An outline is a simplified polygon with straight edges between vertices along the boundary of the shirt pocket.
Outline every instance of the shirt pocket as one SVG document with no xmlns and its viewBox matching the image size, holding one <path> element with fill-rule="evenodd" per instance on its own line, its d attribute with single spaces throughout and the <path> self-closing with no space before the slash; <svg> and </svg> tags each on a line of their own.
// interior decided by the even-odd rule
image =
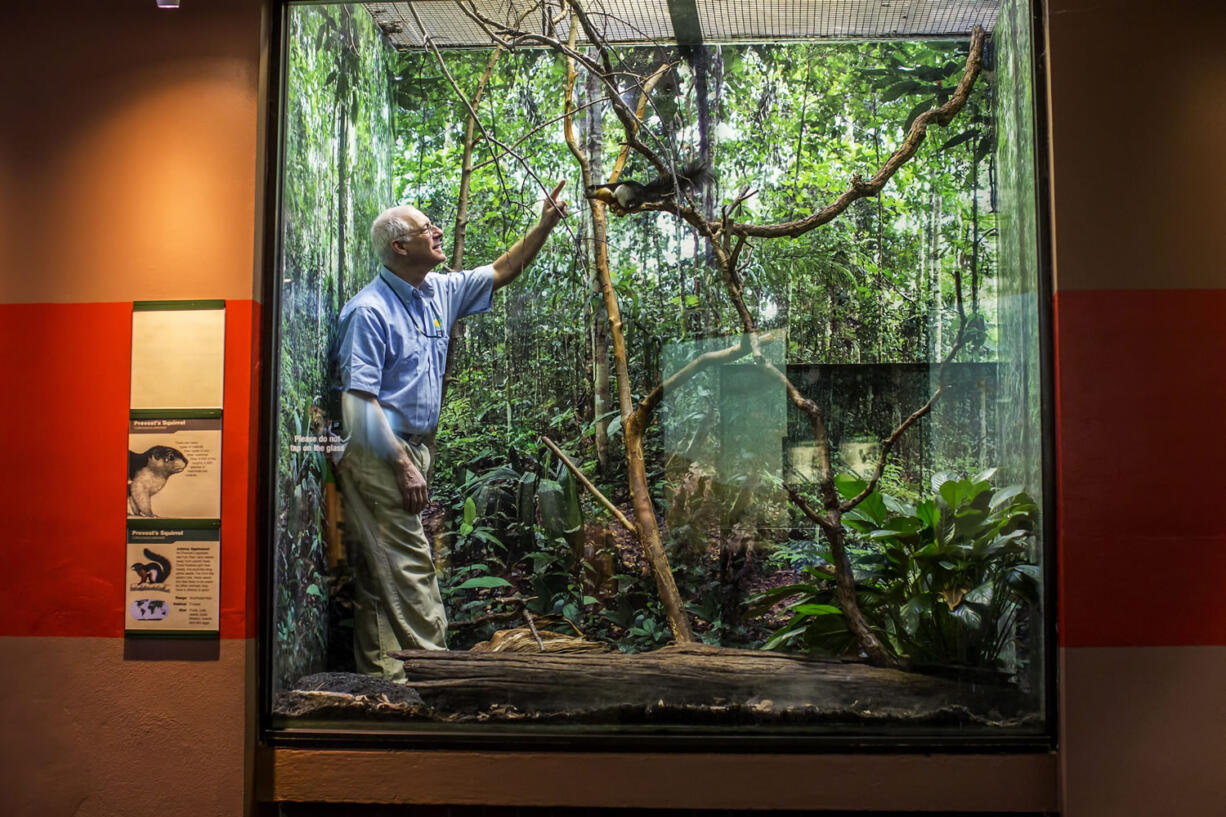
<svg viewBox="0 0 1226 817">
<path fill-rule="evenodd" d="M 445 369 L 449 339 L 448 334 L 444 333 L 437 336 L 426 338 L 422 338 L 423 342 L 430 345 L 436 372 L 441 382 Z"/>
</svg>

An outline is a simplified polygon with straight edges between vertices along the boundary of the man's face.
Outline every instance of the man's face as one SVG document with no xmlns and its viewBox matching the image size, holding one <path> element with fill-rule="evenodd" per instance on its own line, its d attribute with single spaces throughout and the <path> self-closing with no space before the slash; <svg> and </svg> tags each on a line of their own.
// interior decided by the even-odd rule
<svg viewBox="0 0 1226 817">
<path fill-rule="evenodd" d="M 404 261 L 414 266 L 419 266 L 431 269 L 447 259 L 442 247 L 442 230 L 432 224 L 426 216 L 414 207 L 404 206 L 395 213 L 409 225 L 410 233 L 407 237 L 395 240 L 392 244 L 403 257 Z"/>
</svg>

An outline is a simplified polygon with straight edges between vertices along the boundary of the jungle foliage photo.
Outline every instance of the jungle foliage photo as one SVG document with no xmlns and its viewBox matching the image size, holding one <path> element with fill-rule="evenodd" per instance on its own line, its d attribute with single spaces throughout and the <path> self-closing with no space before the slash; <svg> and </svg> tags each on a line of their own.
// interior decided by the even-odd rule
<svg viewBox="0 0 1226 817">
<path fill-rule="evenodd" d="M 272 536 L 274 712 L 285 724 L 378 722 L 420 727 L 622 730 L 681 728 L 872 733 L 961 731 L 1038 735 L 1046 728 L 1044 538 L 1037 234 L 1028 4 L 1003 1 L 991 32 L 976 28 L 961 39 L 619 44 L 607 38 L 612 15 L 596 1 L 540 0 L 527 15 L 490 18 L 487 5 L 461 0 L 453 12 L 488 35 L 481 48 L 440 48 L 419 16 L 423 47 L 398 52 L 363 5 L 290 5 L 285 16 L 285 71 Z M 442 228 L 450 270 L 489 264 L 529 229 L 559 181 L 570 212 L 520 279 L 494 296 L 494 310 L 453 326 L 425 522 L 448 619 L 448 651 L 404 653 L 405 685 L 353 674 L 353 559 L 335 473 L 346 444 L 327 363 L 341 307 L 379 272 L 369 226 L 385 207 L 411 203 Z"/>
</svg>

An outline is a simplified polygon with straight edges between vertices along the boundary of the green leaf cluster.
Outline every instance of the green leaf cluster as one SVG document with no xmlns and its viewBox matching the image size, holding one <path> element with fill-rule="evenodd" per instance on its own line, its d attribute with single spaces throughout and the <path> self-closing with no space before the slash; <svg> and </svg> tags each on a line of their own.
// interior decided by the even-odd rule
<svg viewBox="0 0 1226 817">
<path fill-rule="evenodd" d="M 936 665 L 983 669 L 1001 669 L 1002 656 L 1014 637 L 1019 614 L 1040 604 L 1041 572 L 1034 553 L 1038 507 L 1020 486 L 994 488 L 991 470 L 965 479 L 945 471 L 932 476 L 931 495 L 914 505 L 874 490 L 842 519 L 860 544 L 853 566 L 857 602 L 873 629 L 896 653 L 917 665 Z M 831 554 L 818 548 L 819 564 L 802 569 L 808 581 L 772 589 L 754 599 L 752 608 L 757 614 L 784 600 L 788 619 L 769 639 L 763 648 L 796 647 L 835 654 L 854 652 L 857 646 L 844 621 L 834 586 Z M 835 482 L 844 500 L 856 496 L 868 485 L 857 477 L 842 474 Z"/>
</svg>

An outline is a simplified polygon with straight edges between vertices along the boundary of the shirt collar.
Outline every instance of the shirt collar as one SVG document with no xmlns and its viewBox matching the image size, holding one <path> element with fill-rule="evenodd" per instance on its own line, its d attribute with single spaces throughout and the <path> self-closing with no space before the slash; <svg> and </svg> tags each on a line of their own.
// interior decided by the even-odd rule
<svg viewBox="0 0 1226 817">
<path fill-rule="evenodd" d="M 387 284 L 403 299 L 412 299 L 416 297 L 431 298 L 435 292 L 432 281 L 432 273 L 428 273 L 419 288 L 415 287 L 389 270 L 385 265 L 380 271 L 380 275 Z"/>
</svg>

